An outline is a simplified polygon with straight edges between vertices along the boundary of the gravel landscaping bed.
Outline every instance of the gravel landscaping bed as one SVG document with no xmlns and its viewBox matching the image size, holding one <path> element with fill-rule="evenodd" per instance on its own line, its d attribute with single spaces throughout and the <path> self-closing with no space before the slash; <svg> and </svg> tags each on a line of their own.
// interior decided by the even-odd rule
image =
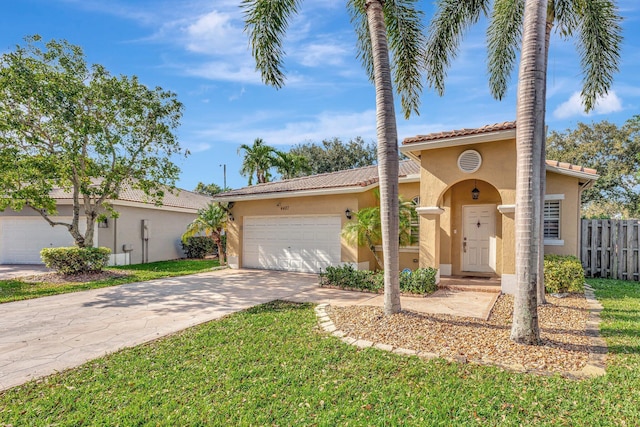
<svg viewBox="0 0 640 427">
<path fill-rule="evenodd" d="M 585 367 L 589 359 L 589 337 L 586 329 L 589 312 L 587 302 L 583 294 L 570 294 L 564 298 L 547 297 L 547 304 L 538 309 L 542 346 L 529 346 L 516 343 L 509 339 L 513 309 L 513 296 L 503 295 L 499 297 L 487 321 L 441 314 L 429 314 L 406 311 L 390 316 L 384 316 L 382 308 L 366 306 L 328 307 L 327 312 L 337 329 L 351 337 L 432 354 L 451 359 L 499 366 L 514 370 L 547 373 L 575 373 Z"/>
</svg>

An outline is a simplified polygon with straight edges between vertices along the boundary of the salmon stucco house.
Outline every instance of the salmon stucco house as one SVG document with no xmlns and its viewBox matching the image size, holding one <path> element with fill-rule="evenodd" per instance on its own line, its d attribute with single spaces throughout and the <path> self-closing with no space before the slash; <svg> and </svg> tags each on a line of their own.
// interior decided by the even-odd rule
<svg viewBox="0 0 640 427">
<path fill-rule="evenodd" d="M 400 163 L 399 192 L 406 200 L 414 200 L 419 218 L 417 245 L 400 248 L 400 268 L 436 267 L 440 276 L 484 276 L 500 278 L 503 292 L 513 293 L 515 286 L 515 231 L 514 227 L 516 168 L 515 122 L 506 122 L 475 129 L 465 129 L 405 138 L 400 151 L 411 159 Z M 341 228 L 352 216 L 352 212 L 378 203 L 374 191 L 378 185 L 377 166 L 361 168 L 250 186 L 217 195 L 215 201 L 230 202 L 232 206 L 228 226 L 228 257 L 231 268 L 254 268 L 317 272 L 330 265 L 352 264 L 361 269 L 375 268 L 375 261 L 368 248 L 347 243 L 340 235 Z M 579 255 L 581 193 L 599 177 L 595 170 L 547 159 L 544 234 L 545 253 Z"/>
</svg>

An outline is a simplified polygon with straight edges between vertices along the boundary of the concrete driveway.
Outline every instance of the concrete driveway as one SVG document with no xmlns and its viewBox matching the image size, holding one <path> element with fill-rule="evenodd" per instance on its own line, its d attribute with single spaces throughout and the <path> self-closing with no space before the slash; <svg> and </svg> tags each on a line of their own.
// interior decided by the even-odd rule
<svg viewBox="0 0 640 427">
<path fill-rule="evenodd" d="M 5 280 L 14 278 L 19 277 L 31 276 L 39 274 L 46 273 L 50 271 L 45 265 L 41 264 L 27 264 L 23 265 L 15 264 L 0 264 L 0 280 Z"/>
<path fill-rule="evenodd" d="M 370 305 L 382 305 L 382 296 L 320 288 L 317 275 L 313 274 L 228 269 L 181 277 L 164 279 L 3 304 L 0 305 L 0 391 L 34 379 L 77 366 L 87 361 L 124 348 L 134 346 L 249 307 L 277 299 L 294 301 L 325 302 L 337 305 L 365 304 Z M 403 307 L 429 312 L 483 316 L 492 306 L 495 296 L 485 293 L 438 291 L 428 298 L 402 298 Z"/>
</svg>

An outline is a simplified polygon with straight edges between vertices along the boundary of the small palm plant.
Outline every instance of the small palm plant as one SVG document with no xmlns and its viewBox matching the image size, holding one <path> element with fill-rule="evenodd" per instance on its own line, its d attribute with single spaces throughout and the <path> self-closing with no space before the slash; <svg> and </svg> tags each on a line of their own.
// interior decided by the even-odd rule
<svg viewBox="0 0 640 427">
<path fill-rule="evenodd" d="M 188 225 L 187 230 L 182 236 L 182 241 L 186 242 L 188 238 L 201 234 L 203 234 L 212 239 L 218 250 L 220 264 L 226 264 L 226 249 L 223 244 L 222 239 L 226 225 L 228 215 L 226 208 L 219 203 L 213 204 L 213 203 L 198 211 L 198 216 L 193 222 Z"/>
<path fill-rule="evenodd" d="M 384 266 L 376 250 L 376 245 L 380 244 L 382 240 L 382 233 L 380 213 L 380 206 L 366 207 L 354 213 L 354 220 L 347 222 L 343 228 L 341 234 L 349 243 L 356 243 L 360 246 L 366 246 L 372 253 L 379 268 L 383 270 Z M 399 246 L 406 246 L 416 243 L 412 233 L 412 227 L 416 220 L 415 204 L 411 201 L 405 201 L 401 196 L 399 199 Z"/>
</svg>

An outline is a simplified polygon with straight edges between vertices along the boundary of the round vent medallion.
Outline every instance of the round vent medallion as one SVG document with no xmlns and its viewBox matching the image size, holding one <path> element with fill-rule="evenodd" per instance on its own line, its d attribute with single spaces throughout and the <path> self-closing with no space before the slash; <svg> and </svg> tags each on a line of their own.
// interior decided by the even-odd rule
<svg viewBox="0 0 640 427">
<path fill-rule="evenodd" d="M 480 168 L 482 161 L 481 155 L 475 150 L 465 150 L 458 158 L 458 166 L 461 171 L 465 173 L 471 173 L 475 172 Z"/>
</svg>

